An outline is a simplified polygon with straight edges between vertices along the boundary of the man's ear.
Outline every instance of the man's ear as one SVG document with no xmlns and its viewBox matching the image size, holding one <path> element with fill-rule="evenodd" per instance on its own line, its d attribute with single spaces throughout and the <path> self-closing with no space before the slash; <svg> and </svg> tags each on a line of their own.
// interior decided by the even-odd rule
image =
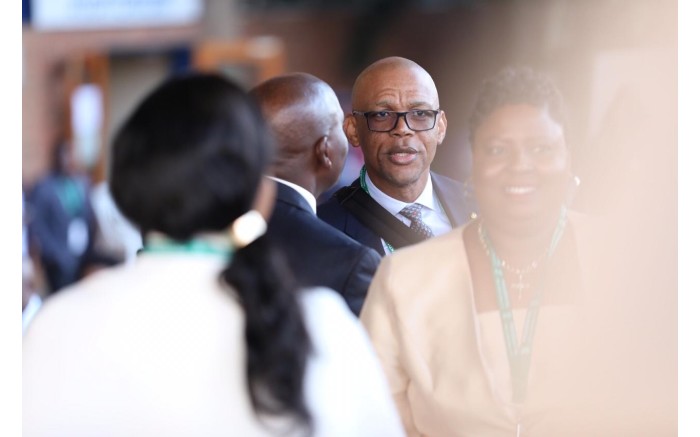
<svg viewBox="0 0 700 437">
<path fill-rule="evenodd" d="M 359 138 L 357 132 L 357 122 L 356 117 L 352 114 L 348 114 L 345 118 L 343 124 L 343 129 L 350 145 L 354 147 L 359 147 L 360 143 Z"/>
<path fill-rule="evenodd" d="M 439 115 L 438 113 L 438 117 L 437 123 L 438 133 L 438 145 L 442 143 L 446 135 L 447 121 L 445 112 L 441 110 Z"/>
<path fill-rule="evenodd" d="M 328 136 L 324 135 L 318 139 L 314 145 L 314 154 L 318 167 L 328 169 L 332 168 L 332 161 L 330 155 L 330 146 L 328 142 Z"/>
</svg>

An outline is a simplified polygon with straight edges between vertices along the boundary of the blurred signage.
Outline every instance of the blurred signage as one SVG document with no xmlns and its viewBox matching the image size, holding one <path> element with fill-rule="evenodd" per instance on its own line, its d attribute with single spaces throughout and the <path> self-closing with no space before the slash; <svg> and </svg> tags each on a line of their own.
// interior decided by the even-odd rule
<svg viewBox="0 0 700 437">
<path fill-rule="evenodd" d="M 31 0 L 31 25 L 38 30 L 92 30 L 112 28 L 166 26 L 188 25 L 198 22 L 203 14 L 204 0 Z"/>
</svg>

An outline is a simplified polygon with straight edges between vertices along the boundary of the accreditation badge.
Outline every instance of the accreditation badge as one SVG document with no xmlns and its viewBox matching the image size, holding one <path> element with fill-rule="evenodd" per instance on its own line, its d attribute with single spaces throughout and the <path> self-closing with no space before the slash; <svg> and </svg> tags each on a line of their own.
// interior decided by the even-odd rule
<svg viewBox="0 0 700 437">
<path fill-rule="evenodd" d="M 82 255 L 86 250 L 88 246 L 89 236 L 89 232 L 87 224 L 85 220 L 81 218 L 73 218 L 69 224 L 67 232 L 67 242 L 70 253 L 76 256 Z"/>
</svg>

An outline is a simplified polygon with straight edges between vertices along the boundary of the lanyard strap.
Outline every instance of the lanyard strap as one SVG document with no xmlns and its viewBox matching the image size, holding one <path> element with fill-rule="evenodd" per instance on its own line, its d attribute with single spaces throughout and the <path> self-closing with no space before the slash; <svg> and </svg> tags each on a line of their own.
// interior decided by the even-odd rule
<svg viewBox="0 0 700 437">
<path fill-rule="evenodd" d="M 484 232 L 484 239 L 488 247 L 492 273 L 497 294 L 497 298 L 511 374 L 511 381 L 513 392 L 513 402 L 518 403 L 524 402 L 527 394 L 527 388 L 534 336 L 541 300 L 541 289 L 536 290 L 535 294 L 528 306 L 521 341 L 518 342 L 514 319 L 502 266 L 502 261 L 498 256 L 488 236 Z M 563 234 L 566 222 L 567 208 L 562 206 L 557 226 L 553 234 L 546 257 L 548 259 L 552 256 Z"/>
<path fill-rule="evenodd" d="M 366 173 L 367 173 L 365 164 L 363 165 L 360 170 L 360 184 L 363 191 L 369 195 L 369 192 L 368 187 L 366 181 Z M 393 253 L 395 250 L 393 246 L 388 242 L 386 240 L 382 239 L 382 240 L 386 246 L 389 251 L 389 253 Z"/>
</svg>

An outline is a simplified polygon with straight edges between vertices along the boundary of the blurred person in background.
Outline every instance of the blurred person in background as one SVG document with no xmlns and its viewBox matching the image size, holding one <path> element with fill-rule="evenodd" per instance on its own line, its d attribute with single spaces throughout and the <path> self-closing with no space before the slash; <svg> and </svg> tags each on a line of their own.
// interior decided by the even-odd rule
<svg viewBox="0 0 700 437">
<path fill-rule="evenodd" d="M 29 229 L 32 238 L 36 243 L 42 270 L 46 280 L 49 293 L 53 293 L 75 282 L 92 270 L 113 264 L 115 260 L 98 252 L 94 246 L 97 224 L 89 195 L 91 188 L 91 183 L 87 175 L 76 168 L 69 142 L 59 139 L 52 151 L 52 166 L 50 172 L 36 182 L 29 193 L 28 206 L 32 217 Z"/>
<path fill-rule="evenodd" d="M 89 435 L 273 436 L 278 435 L 351 436 L 400 436 L 404 434 L 376 357 L 361 326 L 335 291 L 326 288 L 298 289 L 282 255 L 272 249 L 265 222 L 274 202 L 274 184 L 262 176 L 272 159 L 274 142 L 257 106 L 241 87 L 216 74 L 193 74 L 171 78 L 159 86 L 140 103 L 115 136 L 109 183 L 117 206 L 144 234 L 144 249 L 132 263 L 102 270 L 46 301 L 23 340 L 23 432 L 24 436 Z"/>
<path fill-rule="evenodd" d="M 42 300 L 33 259 L 28 227 L 29 218 L 26 207 L 26 203 L 23 189 L 22 194 L 22 320 L 23 332 L 25 331 L 41 306 Z"/>
<path fill-rule="evenodd" d="M 361 244 L 316 217 L 316 199 L 336 183 L 344 166 L 348 149 L 347 140 L 342 129 L 343 113 L 335 93 L 329 85 L 316 77 L 305 73 L 292 73 L 275 77 L 256 86 L 251 93 L 261 105 L 264 115 L 277 141 L 278 149 L 269 174 L 277 185 L 277 198 L 268 231 L 272 239 L 286 254 L 296 276 L 304 286 L 323 285 L 338 291 L 353 312 L 358 315 L 380 258 L 376 251 Z"/>
<path fill-rule="evenodd" d="M 343 127 L 351 145 L 361 148 L 365 163 L 357 180 L 336 192 L 331 199 L 319 206 L 318 216 L 357 241 L 385 255 L 396 249 L 448 232 L 453 228 L 467 222 L 476 209 L 474 203 L 466 198 L 463 184 L 432 172 L 430 166 L 447 130 L 446 114 L 440 107 L 438 92 L 430 75 L 417 63 L 401 57 L 388 57 L 371 64 L 357 78 L 352 90 L 352 113 L 346 116 Z"/>
</svg>

